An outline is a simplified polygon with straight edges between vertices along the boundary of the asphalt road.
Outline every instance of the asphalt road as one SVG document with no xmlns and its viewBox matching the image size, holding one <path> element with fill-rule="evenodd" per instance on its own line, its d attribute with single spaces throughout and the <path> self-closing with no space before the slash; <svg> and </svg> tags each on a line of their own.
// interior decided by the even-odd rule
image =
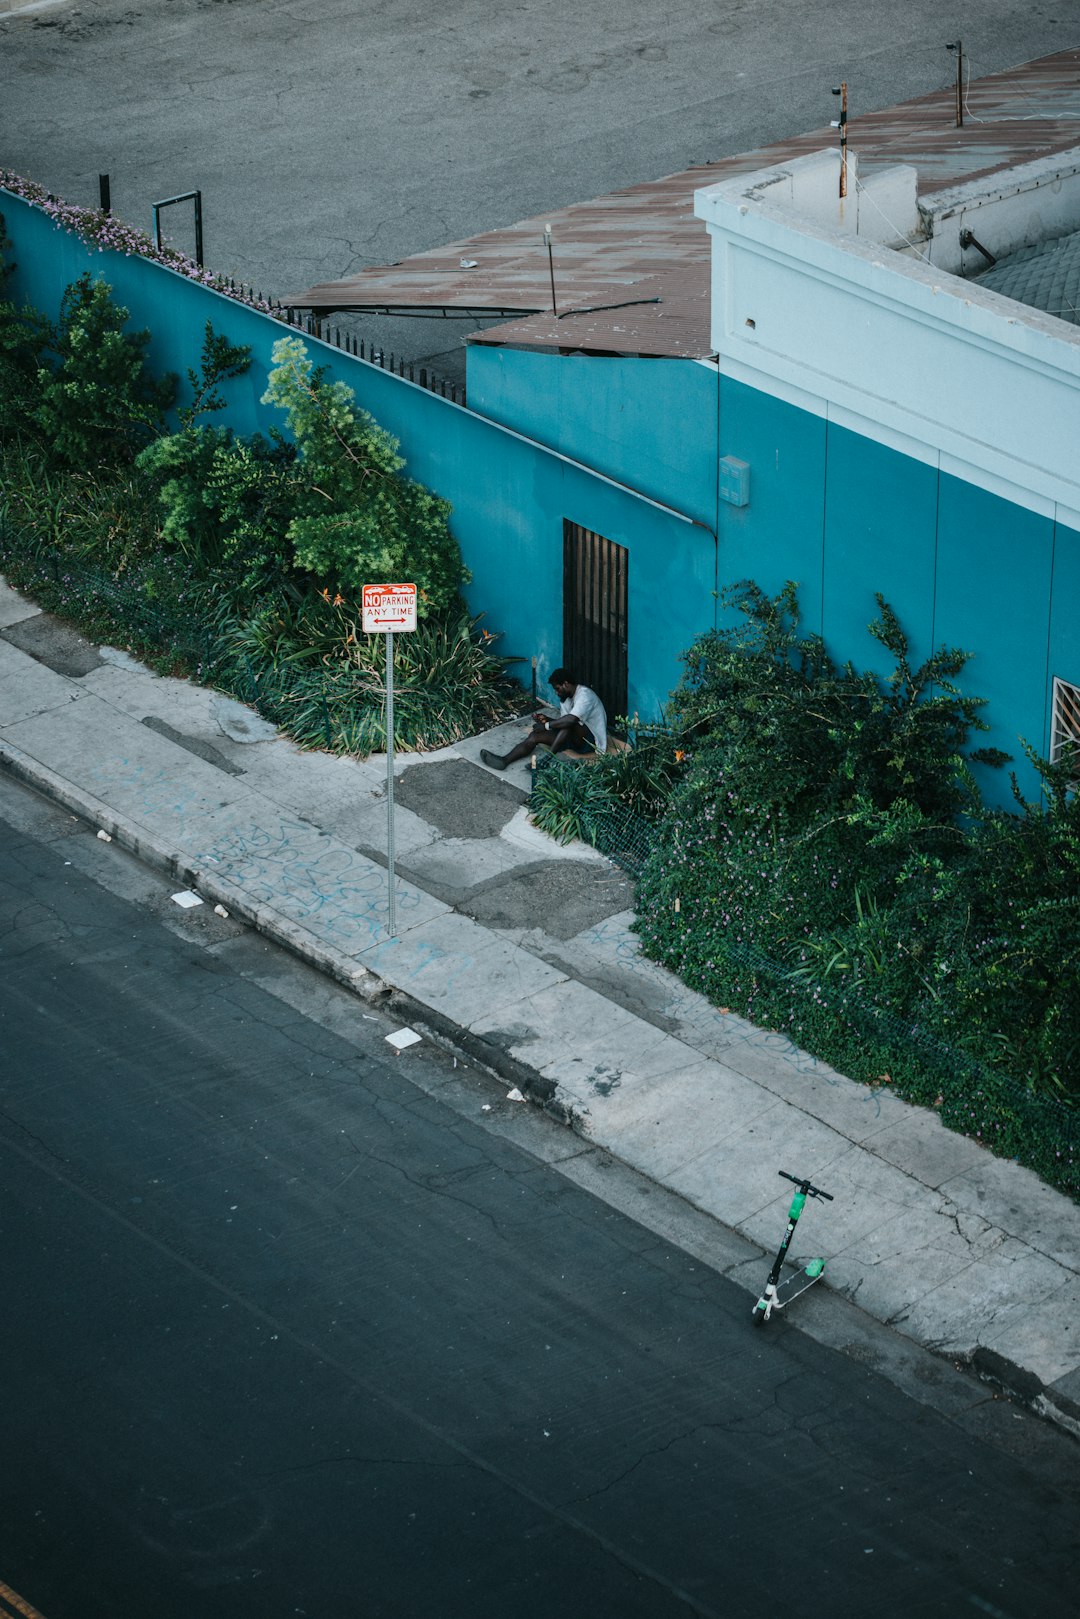
<svg viewBox="0 0 1080 1619">
<path fill-rule="evenodd" d="M 153 202 L 198 187 L 204 194 L 207 263 L 278 296 L 690 166 L 827 124 L 837 111 L 830 89 L 846 79 L 853 116 L 952 84 L 956 70 L 944 42 L 961 36 L 973 78 L 1080 43 L 1080 0 L 908 0 L 902 8 L 882 0 L 639 0 L 326 0 L 77 0 L 0 0 L 0 165 L 27 174 L 73 202 L 97 206 L 99 172 L 111 174 L 113 208 L 122 218 L 149 229 Z M 458 374 L 464 323 L 367 319 L 360 329 L 405 357 L 438 357 L 445 372 Z M 193 239 L 186 208 L 163 215 L 167 233 L 190 252 Z"/>
<path fill-rule="evenodd" d="M 984 1399 L 1011 1449 L 973 1434 L 790 1324 L 755 1333 L 745 1292 L 572 1179 L 588 1147 L 428 1041 L 397 1057 L 384 1041 L 402 1014 L 374 1012 L 209 908 L 180 912 L 167 882 L 0 776 L 0 1236 L 6 1463 L 0 1474 L 0 1579 L 50 1619 L 226 1619 L 489 1616 L 745 1615 L 784 1600 L 830 1616 L 865 1616 L 888 1591 L 889 1611 L 912 1616 L 1071 1614 L 1078 1570 L 1076 1446 L 1033 1419 Z"/>
</svg>

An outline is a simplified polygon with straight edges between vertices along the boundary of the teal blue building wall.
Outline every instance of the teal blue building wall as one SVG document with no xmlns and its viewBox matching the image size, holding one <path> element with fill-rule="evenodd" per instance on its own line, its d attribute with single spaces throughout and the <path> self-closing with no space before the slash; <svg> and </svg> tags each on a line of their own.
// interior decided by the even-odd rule
<svg viewBox="0 0 1080 1619">
<path fill-rule="evenodd" d="M 475 346 L 469 353 L 469 410 L 308 337 L 311 357 L 353 388 L 359 403 L 400 440 L 410 473 L 451 501 L 453 526 L 473 578 L 467 597 L 508 654 L 537 659 L 541 677 L 561 659 L 563 519 L 591 528 L 629 549 L 629 708 L 645 717 L 655 714 L 678 679 L 680 652 L 718 619 L 718 591 L 748 577 L 773 594 L 790 578 L 798 582 L 804 627 L 822 633 L 835 658 L 887 672 L 888 657 L 867 632 L 881 591 L 908 633 L 913 662 L 945 643 L 972 653 L 961 684 L 986 700 L 987 741 L 1013 755 L 1024 790 L 1035 794 L 1038 780 L 1023 759 L 1020 737 L 1048 753 L 1053 676 L 1080 684 L 1080 533 L 828 420 L 826 413 L 798 407 L 719 374 L 716 366 L 695 361 L 588 358 Z M 55 316 L 64 286 L 88 268 L 105 276 L 138 325 L 151 328 L 153 364 L 182 374 L 196 363 L 206 323 L 254 351 L 251 371 L 230 386 L 228 421 L 240 434 L 269 428 L 278 414 L 260 403 L 274 342 L 288 330 L 274 320 L 144 260 L 90 251 L 20 199 L 0 197 L 19 265 L 12 290 Z M 718 457 L 730 455 L 750 463 L 750 503 L 738 509 L 718 500 Z M 990 800 L 1011 804 L 1007 775 L 981 773 Z"/>
<path fill-rule="evenodd" d="M 1054 555 L 1054 522 L 942 473 L 939 482 L 937 546 L 936 627 L 938 640 L 974 653 L 964 684 L 988 700 L 984 715 L 991 728 L 983 740 L 1021 759 L 1021 736 L 1042 752 L 1048 751 L 1050 614 Z M 1020 774 L 1030 786 L 1022 758 Z"/>
<path fill-rule="evenodd" d="M 718 456 L 734 456 L 750 464 L 749 504 L 740 509 L 723 503 L 718 509 L 719 573 L 722 588 L 748 578 L 773 595 L 791 578 L 797 581 L 805 626 L 817 630 L 821 628 L 821 574 L 826 446 L 826 420 L 722 376 L 720 380 Z"/>
<path fill-rule="evenodd" d="M 718 374 L 716 366 L 674 359 L 599 357 L 533 352 L 475 344 L 468 351 L 468 402 L 471 410 L 510 427 L 715 529 L 717 500 L 716 433 Z"/>
<path fill-rule="evenodd" d="M 1023 742 L 1049 755 L 1053 676 L 1080 685 L 1080 533 L 1044 516 L 806 410 L 721 376 L 718 454 L 735 454 L 750 463 L 750 501 L 744 509 L 718 506 L 718 578 L 720 588 L 748 577 L 773 594 L 790 578 L 798 582 L 804 629 L 821 632 L 834 657 L 886 674 L 892 661 L 866 630 L 877 614 L 876 592 L 892 606 L 909 638 L 910 660 L 916 665 L 943 644 L 971 654 L 958 684 L 986 701 L 982 714 L 990 729 L 973 738 L 973 745 L 998 747 L 1009 755 L 1024 792 L 1038 797 L 1038 778 L 1024 757 Z M 1012 807 L 1009 772 L 979 767 L 976 772 L 988 801 Z"/>
<path fill-rule="evenodd" d="M 1051 702 L 1054 675 L 1080 686 L 1080 533 L 1060 523 L 1055 526 L 1047 683 L 1047 704 Z"/>
<path fill-rule="evenodd" d="M 310 337 L 303 338 L 312 359 L 354 390 L 358 403 L 399 440 L 409 473 L 452 503 L 451 523 L 473 580 L 466 593 L 470 606 L 500 638 L 498 651 L 527 660 L 536 658 L 541 679 L 562 660 L 563 520 L 567 517 L 629 549 L 629 710 L 647 718 L 657 715 L 680 674 L 679 655 L 692 639 L 715 622 L 716 549 L 713 530 L 645 497 L 648 493 L 569 458 L 551 443 L 542 443 Z M 151 330 L 150 360 L 154 368 L 183 375 L 197 366 L 207 320 L 232 342 L 252 346 L 251 369 L 227 387 L 228 410 L 216 419 L 243 435 L 281 425 L 281 413 L 261 403 L 275 342 L 290 332 L 282 323 L 148 260 L 90 249 L 21 199 L 0 192 L 0 203 L 18 266 L 8 291 L 56 318 L 65 287 L 87 270 L 106 279 L 131 316 L 131 325 Z M 709 439 L 698 423 L 701 458 Z M 635 422 L 644 407 L 634 398 Z M 715 375 L 711 411 L 715 419 Z"/>
<path fill-rule="evenodd" d="M 935 584 L 937 469 L 830 423 L 827 433 L 821 584 L 821 630 L 830 646 L 851 643 L 853 627 L 870 622 L 878 614 L 874 591 L 882 593 L 908 634 L 911 661 L 917 666 L 929 656 L 935 644 Z M 889 654 L 874 639 L 864 636 L 858 651 L 850 654 L 860 665 L 887 675 L 893 667 Z"/>
</svg>

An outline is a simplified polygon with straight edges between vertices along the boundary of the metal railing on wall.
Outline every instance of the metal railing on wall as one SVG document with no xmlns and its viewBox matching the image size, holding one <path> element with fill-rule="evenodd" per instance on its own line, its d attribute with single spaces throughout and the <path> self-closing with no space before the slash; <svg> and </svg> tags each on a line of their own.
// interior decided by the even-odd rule
<svg viewBox="0 0 1080 1619">
<path fill-rule="evenodd" d="M 287 324 L 310 336 L 323 340 L 353 357 L 401 377 L 462 406 L 466 404 L 466 387 L 442 377 L 428 368 L 399 356 L 317 317 L 313 313 L 275 304 L 274 313 Z"/>
<path fill-rule="evenodd" d="M 271 312 L 275 317 L 294 329 L 329 344 L 359 360 L 401 377 L 462 407 L 467 404 L 465 383 L 457 383 L 416 362 L 397 355 L 370 341 L 319 318 L 313 312 L 283 305 L 273 297 L 255 289 L 247 284 L 226 278 L 231 291 Z"/>
</svg>

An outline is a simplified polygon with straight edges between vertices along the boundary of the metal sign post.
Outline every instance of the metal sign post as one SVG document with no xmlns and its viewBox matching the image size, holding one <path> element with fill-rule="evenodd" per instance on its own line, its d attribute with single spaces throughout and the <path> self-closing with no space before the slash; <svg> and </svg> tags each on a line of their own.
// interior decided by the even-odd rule
<svg viewBox="0 0 1080 1619">
<path fill-rule="evenodd" d="M 410 584 L 363 585 L 361 603 L 363 633 L 384 633 L 386 640 L 386 687 L 385 718 L 387 762 L 387 806 L 388 938 L 396 938 L 394 819 L 394 705 L 393 701 L 394 633 L 414 631 L 416 627 L 416 585 Z"/>
</svg>

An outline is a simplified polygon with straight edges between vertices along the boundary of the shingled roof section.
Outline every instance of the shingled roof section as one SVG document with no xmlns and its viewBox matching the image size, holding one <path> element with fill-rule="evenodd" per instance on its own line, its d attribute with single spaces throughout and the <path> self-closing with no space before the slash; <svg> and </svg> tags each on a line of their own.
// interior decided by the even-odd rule
<svg viewBox="0 0 1080 1619">
<path fill-rule="evenodd" d="M 701 358 L 710 354 L 709 239 L 705 225 L 693 213 L 693 193 L 702 187 L 820 150 L 836 142 L 835 130 L 827 127 L 745 154 L 733 156 L 410 257 L 400 263 L 316 286 L 282 300 L 288 306 L 322 313 L 449 314 L 513 318 L 469 337 L 475 343 L 619 354 Z M 1080 145 L 1080 50 L 1072 49 L 970 83 L 965 97 L 965 123 L 956 128 L 954 86 L 886 110 L 852 117 L 848 124 L 849 146 L 859 154 L 860 173 L 902 162 L 916 166 L 922 196 Z M 553 313 L 544 226 L 552 228 L 557 318 Z"/>
<path fill-rule="evenodd" d="M 992 269 L 975 278 L 980 286 L 988 288 L 1014 300 L 1080 326 L 1080 231 L 1066 236 L 1025 248 L 999 260 Z"/>
</svg>

